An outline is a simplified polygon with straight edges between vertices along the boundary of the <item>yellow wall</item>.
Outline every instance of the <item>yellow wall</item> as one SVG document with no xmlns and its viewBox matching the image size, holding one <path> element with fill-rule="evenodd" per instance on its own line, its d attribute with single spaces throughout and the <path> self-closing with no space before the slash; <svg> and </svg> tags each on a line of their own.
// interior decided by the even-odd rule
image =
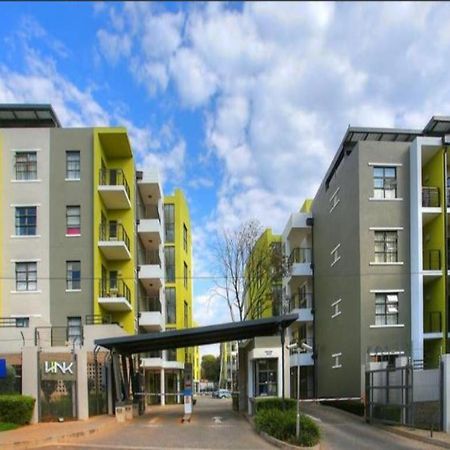
<svg viewBox="0 0 450 450">
<path fill-rule="evenodd" d="M 302 205 L 300 209 L 300 212 L 308 213 L 312 211 L 313 199 L 306 199 Z"/>
<path fill-rule="evenodd" d="M 94 190 L 93 194 L 94 202 L 93 227 L 94 263 L 94 290 L 93 294 L 94 304 L 94 314 L 111 314 L 113 321 L 121 323 L 124 329 L 131 334 L 135 333 L 136 290 L 135 243 L 135 207 L 136 203 L 135 190 L 135 169 L 133 157 L 130 149 L 126 130 L 122 128 L 94 128 L 94 159 L 93 164 Z M 124 172 L 130 191 L 131 208 L 124 210 L 107 210 L 98 191 L 101 164 L 102 158 L 107 168 L 121 168 Z M 109 261 L 105 259 L 98 247 L 100 225 L 102 211 L 108 220 L 117 220 L 123 225 L 130 239 L 130 245 L 131 261 Z M 99 285 L 102 274 L 102 264 L 107 271 L 116 270 L 120 272 L 118 279 L 122 279 L 127 285 L 130 290 L 132 311 L 126 312 L 113 312 L 107 311 L 98 304 L 99 290 Z M 108 136 L 106 144 L 101 142 L 102 134 Z"/>
</svg>

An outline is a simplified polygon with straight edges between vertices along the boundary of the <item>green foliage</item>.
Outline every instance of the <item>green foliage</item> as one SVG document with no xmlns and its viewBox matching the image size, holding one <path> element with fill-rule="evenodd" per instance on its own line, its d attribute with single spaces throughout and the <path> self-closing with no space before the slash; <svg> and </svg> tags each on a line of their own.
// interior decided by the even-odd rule
<svg viewBox="0 0 450 450">
<path fill-rule="evenodd" d="M 7 376 L 4 378 L 0 379 L 0 395 L 3 394 L 15 394 L 17 393 L 15 387 L 15 378 L 16 374 L 15 369 L 11 366 L 7 365 Z"/>
<path fill-rule="evenodd" d="M 269 409 L 276 409 L 283 410 L 283 399 L 276 397 L 271 397 L 267 398 L 256 398 L 256 412 Z M 284 410 L 296 410 L 296 399 L 286 398 L 284 401 Z"/>
<path fill-rule="evenodd" d="M 0 422 L 7 422 L 22 425 L 30 422 L 35 404 L 35 399 L 29 396 L 19 395 L 0 395 Z"/>
<path fill-rule="evenodd" d="M 201 375 L 202 379 L 206 379 L 211 382 L 218 382 L 220 374 L 220 358 L 213 355 L 203 355 L 201 363 Z"/>
<path fill-rule="evenodd" d="M 11 423 L 1 423 L 0 421 L 0 432 L 5 431 L 11 430 L 15 429 L 19 427 L 19 425 Z"/>
<path fill-rule="evenodd" d="M 365 411 L 365 407 L 363 402 L 357 401 L 334 401 L 328 402 L 324 401 L 326 402 L 320 402 L 324 405 L 334 407 L 351 413 L 360 416 L 364 416 Z"/>
<path fill-rule="evenodd" d="M 320 437 L 320 431 L 316 424 L 308 417 L 303 415 L 300 416 L 300 438 L 298 442 L 295 435 L 296 431 L 296 411 L 293 409 L 282 410 L 277 408 L 271 409 L 263 409 L 258 411 L 255 417 L 255 422 L 257 430 L 268 434 L 280 440 L 299 445 L 308 447 L 316 445 L 319 441 Z"/>
</svg>

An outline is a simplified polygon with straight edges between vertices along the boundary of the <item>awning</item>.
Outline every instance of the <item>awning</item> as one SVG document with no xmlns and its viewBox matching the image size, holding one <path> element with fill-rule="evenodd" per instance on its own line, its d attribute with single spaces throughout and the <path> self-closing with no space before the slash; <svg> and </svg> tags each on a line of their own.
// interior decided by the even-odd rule
<svg viewBox="0 0 450 450">
<path fill-rule="evenodd" d="M 285 329 L 299 317 L 296 313 L 287 315 L 262 319 L 228 323 L 199 327 L 153 333 L 149 333 L 130 336 L 125 336 L 95 340 L 95 344 L 110 350 L 114 350 L 122 354 L 128 354 L 141 353 L 169 349 L 182 348 L 238 340 L 248 339 L 259 336 L 270 336 L 279 333 L 280 329 Z"/>
</svg>

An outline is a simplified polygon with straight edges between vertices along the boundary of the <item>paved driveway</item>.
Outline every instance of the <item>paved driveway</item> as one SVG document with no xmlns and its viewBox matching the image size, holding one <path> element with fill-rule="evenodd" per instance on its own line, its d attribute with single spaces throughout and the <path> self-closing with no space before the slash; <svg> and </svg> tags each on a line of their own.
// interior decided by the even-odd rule
<svg viewBox="0 0 450 450">
<path fill-rule="evenodd" d="M 180 420 L 183 414 L 183 405 L 173 405 L 154 408 L 151 414 L 138 418 L 125 426 L 119 426 L 117 430 L 96 434 L 88 438 L 78 440 L 73 443 L 67 443 L 45 447 L 47 450 L 112 449 L 135 450 L 177 449 L 257 450 L 270 449 L 274 448 L 259 437 L 244 418 L 232 412 L 230 400 L 212 399 L 208 397 L 200 397 L 197 402 L 191 422 L 182 424 Z"/>
</svg>

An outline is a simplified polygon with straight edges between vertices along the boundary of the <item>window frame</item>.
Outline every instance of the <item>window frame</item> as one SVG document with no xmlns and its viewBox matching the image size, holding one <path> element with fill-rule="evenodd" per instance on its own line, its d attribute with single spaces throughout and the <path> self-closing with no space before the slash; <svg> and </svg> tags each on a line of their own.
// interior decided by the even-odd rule
<svg viewBox="0 0 450 450">
<path fill-rule="evenodd" d="M 166 287 L 165 291 L 166 303 L 166 324 L 176 324 L 176 305 L 176 288 L 174 287 Z M 173 321 L 168 319 L 172 319 L 173 316 Z"/>
<path fill-rule="evenodd" d="M 186 253 L 188 250 L 188 230 L 186 224 L 183 224 L 183 247 Z"/>
<path fill-rule="evenodd" d="M 372 168 L 373 192 L 373 199 L 398 199 L 398 178 L 397 166 L 387 165 L 383 165 L 373 165 Z M 394 176 L 389 176 L 385 174 L 389 170 L 394 170 Z M 382 175 L 376 175 L 376 170 L 382 170 Z M 385 195 L 388 192 L 393 192 L 394 196 Z M 377 186 L 376 180 L 379 180 L 381 187 Z"/>
<path fill-rule="evenodd" d="M 170 203 L 167 204 L 164 204 L 164 227 L 165 243 L 175 243 L 175 205 Z"/>
<path fill-rule="evenodd" d="M 399 320 L 399 292 L 376 292 L 375 295 L 375 319 L 374 326 L 395 326 L 400 325 Z M 390 305 L 396 305 L 395 311 L 391 312 L 388 311 Z M 390 323 L 389 317 L 394 317 L 395 321 Z M 396 299 L 391 299 L 387 299 L 390 297 L 396 297 Z M 379 321 L 378 318 L 382 318 Z M 378 308 L 380 311 L 379 313 Z"/>
<path fill-rule="evenodd" d="M 37 206 L 15 206 L 15 236 L 37 236 Z M 20 230 L 22 228 L 26 230 L 33 229 L 33 224 L 26 223 L 22 225 L 18 224 L 18 219 L 25 218 L 27 223 L 31 217 L 33 219 L 33 214 L 25 214 L 21 216 L 18 216 L 18 210 L 34 210 L 34 229 L 34 233 L 21 233 Z"/>
<path fill-rule="evenodd" d="M 16 292 L 33 292 L 37 291 L 37 261 L 17 261 L 15 264 L 15 286 Z M 18 273 L 25 274 L 25 280 L 19 280 Z M 24 283 L 26 287 L 25 289 L 20 288 L 20 283 Z M 18 271 L 20 266 L 24 267 L 27 270 Z M 30 289 L 30 285 L 32 287 L 34 282 L 34 289 Z M 33 275 L 34 273 L 34 277 L 29 275 Z M 34 269 L 32 268 L 34 264 Z"/>
<path fill-rule="evenodd" d="M 398 246 L 398 230 L 374 230 L 374 263 L 399 263 Z M 388 240 L 388 235 L 395 236 L 395 240 Z M 377 245 L 383 246 L 383 250 L 377 250 Z M 394 246 L 396 250 L 390 250 L 388 245 Z M 394 256 L 394 260 L 390 258 L 389 255 Z M 381 260 L 379 259 L 380 255 L 383 256 Z M 381 240 L 380 235 L 382 238 Z"/>
<path fill-rule="evenodd" d="M 164 248 L 165 268 L 165 274 L 166 282 L 170 283 L 174 283 L 176 280 L 176 275 L 175 270 L 176 272 L 175 257 L 175 247 L 173 246 L 167 246 Z"/>
<path fill-rule="evenodd" d="M 66 205 L 66 236 L 80 236 L 81 234 L 81 206 L 79 205 Z M 79 221 L 78 222 L 78 227 L 74 226 L 70 226 L 69 222 L 69 218 L 73 218 L 74 217 L 78 217 Z M 69 214 L 69 209 L 74 209 L 77 208 L 78 210 L 78 214 Z M 74 230 L 78 230 L 78 233 L 69 231 L 73 229 Z"/>
<path fill-rule="evenodd" d="M 37 151 L 33 150 L 25 150 L 23 151 L 15 151 L 14 158 L 14 166 L 15 180 L 20 181 L 34 181 L 38 179 L 37 172 Z M 22 157 L 26 157 L 26 160 L 18 161 L 18 158 Z M 19 170 L 19 168 L 23 168 L 26 170 Z M 22 177 L 17 175 L 22 174 Z"/>
<path fill-rule="evenodd" d="M 66 168 L 65 181 L 77 181 L 81 180 L 81 152 L 78 150 L 66 150 Z M 78 156 L 77 160 L 70 160 L 70 156 L 74 155 Z M 71 168 L 69 164 L 77 164 L 77 168 Z"/>
<path fill-rule="evenodd" d="M 66 291 L 70 292 L 77 291 L 75 292 L 81 291 L 81 260 L 66 260 Z M 73 266 L 69 266 L 75 264 L 79 264 L 79 270 L 74 270 Z M 74 274 L 78 274 L 78 278 L 75 277 Z"/>
</svg>

